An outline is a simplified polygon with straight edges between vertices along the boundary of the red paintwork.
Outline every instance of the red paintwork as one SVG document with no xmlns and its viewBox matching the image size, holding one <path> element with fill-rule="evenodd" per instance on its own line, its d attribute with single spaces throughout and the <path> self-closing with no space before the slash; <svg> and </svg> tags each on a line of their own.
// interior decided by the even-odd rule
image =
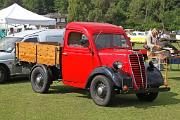
<svg viewBox="0 0 180 120">
<path fill-rule="evenodd" d="M 62 69 L 63 83 L 72 86 L 81 88 L 85 88 L 86 83 L 89 76 L 95 68 L 102 66 L 105 66 L 112 67 L 112 64 L 116 61 L 121 61 L 123 64 L 123 70 L 131 75 L 130 65 L 129 64 L 128 55 L 133 53 L 131 44 L 130 43 L 129 39 L 125 33 L 124 30 L 117 26 L 105 23 L 101 23 L 83 22 L 72 22 L 67 25 L 64 40 L 64 44 L 62 56 Z M 93 34 L 97 34 L 101 32 L 102 33 L 106 33 L 123 34 L 128 41 L 129 48 L 127 49 L 111 49 L 97 50 L 94 43 L 93 42 Z M 86 35 L 88 38 L 90 44 L 89 48 L 77 48 L 69 47 L 67 43 L 68 37 L 70 32 L 78 32 L 78 31 Z M 91 53 L 93 52 L 94 54 Z"/>
<path fill-rule="evenodd" d="M 147 55 L 147 50 L 145 49 L 133 49 L 134 51 L 138 51 L 140 54 Z"/>
<path fill-rule="evenodd" d="M 140 52 L 138 53 L 145 55 L 147 55 L 147 50 L 146 49 L 142 49 L 138 51 Z"/>
<path fill-rule="evenodd" d="M 116 49 L 105 49 L 107 50 L 102 50 L 98 51 L 99 53 L 99 55 L 102 65 L 104 65 L 112 68 L 112 64 L 116 61 L 119 61 L 123 63 L 123 67 L 122 70 L 127 73 L 131 74 L 130 69 L 128 57 L 128 55 L 133 53 L 133 51 L 132 50 Z"/>
</svg>

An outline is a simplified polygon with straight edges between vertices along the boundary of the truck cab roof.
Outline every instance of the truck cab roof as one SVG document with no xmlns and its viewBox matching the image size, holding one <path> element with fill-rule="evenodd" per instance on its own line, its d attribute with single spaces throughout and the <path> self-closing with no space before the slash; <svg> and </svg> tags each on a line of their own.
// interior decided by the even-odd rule
<svg viewBox="0 0 180 120">
<path fill-rule="evenodd" d="M 66 27 L 66 29 L 79 29 L 77 28 L 87 30 L 87 28 L 89 32 L 90 30 L 92 34 L 99 33 L 116 33 L 123 34 L 124 32 L 124 30 L 120 27 L 107 23 L 103 23 L 87 22 L 73 22 L 69 23 Z"/>
</svg>

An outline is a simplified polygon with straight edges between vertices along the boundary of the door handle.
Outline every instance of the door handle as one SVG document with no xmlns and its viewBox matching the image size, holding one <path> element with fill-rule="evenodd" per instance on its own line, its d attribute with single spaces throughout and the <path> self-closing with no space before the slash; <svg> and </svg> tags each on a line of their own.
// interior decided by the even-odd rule
<svg viewBox="0 0 180 120">
<path fill-rule="evenodd" d="M 67 53 L 61 53 L 66 56 L 69 54 Z"/>
</svg>

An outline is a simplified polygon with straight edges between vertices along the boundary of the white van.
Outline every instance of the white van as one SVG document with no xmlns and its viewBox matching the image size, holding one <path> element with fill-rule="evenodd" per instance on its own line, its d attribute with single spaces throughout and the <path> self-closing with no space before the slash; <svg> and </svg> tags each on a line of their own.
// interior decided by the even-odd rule
<svg viewBox="0 0 180 120">
<path fill-rule="evenodd" d="M 29 69 L 24 68 L 15 65 L 15 43 L 18 42 L 57 42 L 63 44 L 63 38 L 65 29 L 47 29 L 43 30 L 29 30 L 14 34 L 8 36 L 0 40 L 0 83 L 5 83 L 11 76 L 18 75 L 26 75 L 29 73 Z"/>
<path fill-rule="evenodd" d="M 180 40 L 180 31 L 179 29 L 176 33 L 176 39 L 179 40 Z"/>
</svg>

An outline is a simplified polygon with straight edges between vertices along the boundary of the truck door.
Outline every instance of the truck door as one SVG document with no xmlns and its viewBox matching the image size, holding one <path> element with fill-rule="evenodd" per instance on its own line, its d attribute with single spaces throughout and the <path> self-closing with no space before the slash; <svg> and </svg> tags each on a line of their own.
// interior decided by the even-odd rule
<svg viewBox="0 0 180 120">
<path fill-rule="evenodd" d="M 81 32 L 73 31 L 68 31 L 67 29 L 65 39 L 66 39 L 63 52 L 62 55 L 62 68 L 63 82 L 66 84 L 73 86 L 82 88 L 85 86 L 87 78 L 92 71 L 93 69 L 93 61 L 94 57 L 90 49 L 90 44 L 89 40 L 87 36 Z"/>
</svg>

